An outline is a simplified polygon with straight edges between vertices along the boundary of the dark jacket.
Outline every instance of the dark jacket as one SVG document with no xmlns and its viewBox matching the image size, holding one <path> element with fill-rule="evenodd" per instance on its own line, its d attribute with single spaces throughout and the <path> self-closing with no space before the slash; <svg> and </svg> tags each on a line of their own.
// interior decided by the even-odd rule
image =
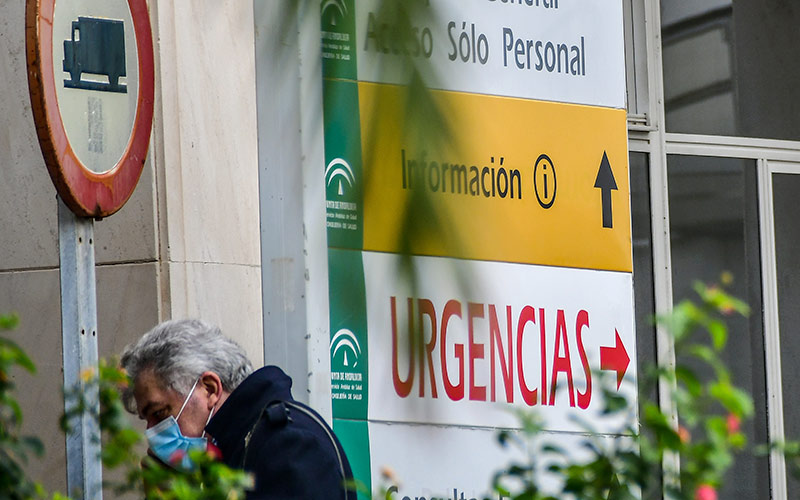
<svg viewBox="0 0 800 500">
<path fill-rule="evenodd" d="M 223 461 L 230 466 L 252 472 L 255 480 L 254 490 L 248 493 L 247 499 L 326 499 L 356 500 L 356 493 L 350 488 L 345 488 L 342 471 L 348 480 L 352 479 L 351 469 L 343 450 L 330 428 L 316 412 L 292 399 L 290 390 L 292 381 L 282 370 L 274 366 L 268 366 L 255 371 L 235 389 L 211 420 L 206 429 L 222 453 Z"/>
</svg>

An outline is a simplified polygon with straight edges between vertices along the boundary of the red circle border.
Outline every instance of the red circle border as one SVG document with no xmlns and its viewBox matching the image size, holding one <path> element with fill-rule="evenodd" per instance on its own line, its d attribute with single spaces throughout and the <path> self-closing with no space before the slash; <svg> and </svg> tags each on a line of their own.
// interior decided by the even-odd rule
<svg viewBox="0 0 800 500">
<path fill-rule="evenodd" d="M 146 0 L 127 0 L 131 13 L 137 46 L 139 73 L 139 85 L 136 114 L 129 142 L 120 160 L 108 171 L 96 174 L 81 163 L 69 143 L 58 105 L 53 64 L 53 16 L 56 0 L 26 0 L 26 45 L 29 87 L 35 124 L 45 162 L 56 189 L 63 200 L 76 215 L 99 218 L 110 216 L 120 209 L 131 196 L 143 169 L 149 145 L 154 112 L 154 57 L 152 31 Z"/>
</svg>

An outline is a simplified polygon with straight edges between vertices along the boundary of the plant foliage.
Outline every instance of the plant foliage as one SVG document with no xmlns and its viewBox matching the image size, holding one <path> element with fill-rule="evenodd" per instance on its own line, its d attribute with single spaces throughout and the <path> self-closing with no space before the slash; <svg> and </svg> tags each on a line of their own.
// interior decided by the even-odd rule
<svg viewBox="0 0 800 500">
<path fill-rule="evenodd" d="M 579 452 L 548 442 L 533 414 L 522 414 L 522 440 L 508 432 L 500 432 L 498 439 L 502 446 L 516 446 L 528 452 L 528 461 L 512 464 L 496 474 L 494 490 L 507 498 L 537 500 L 569 498 L 584 499 L 639 499 L 644 492 L 663 489 L 665 499 L 713 499 L 734 461 L 734 452 L 745 448 L 747 438 L 741 431 L 741 423 L 753 415 L 753 403 L 751 397 L 732 383 L 730 373 L 721 356 L 729 334 L 725 319 L 732 315 L 748 315 L 748 306 L 727 293 L 723 288 L 695 283 L 698 302 L 686 300 L 675 306 L 671 313 L 658 318 L 674 339 L 678 362 L 674 369 L 658 367 L 649 370 L 652 380 L 640 380 L 639 384 L 656 383 L 669 388 L 679 417 L 679 424 L 655 402 L 642 402 L 638 426 L 621 430 L 619 439 L 584 438 Z M 632 406 L 608 389 L 604 389 L 608 416 L 625 411 Z M 542 477 L 555 478 L 557 488 L 543 488 Z M 670 457 L 678 457 L 677 461 L 664 460 Z M 676 469 L 667 464 L 678 462 Z M 723 283 L 731 279 L 723 275 Z M 701 368 L 705 376 L 696 374 Z"/>
<path fill-rule="evenodd" d="M 23 469 L 31 454 L 38 456 L 43 454 L 43 445 L 37 437 L 21 435 L 23 416 L 21 408 L 15 396 L 14 371 L 20 369 L 31 374 L 36 372 L 33 362 L 17 344 L 5 336 L 0 336 L 0 498 L 13 500 L 39 497 L 43 495 L 42 487 L 29 479 Z M 10 331 L 18 326 L 18 316 L 13 315 L 0 315 L 0 331 Z"/>
</svg>

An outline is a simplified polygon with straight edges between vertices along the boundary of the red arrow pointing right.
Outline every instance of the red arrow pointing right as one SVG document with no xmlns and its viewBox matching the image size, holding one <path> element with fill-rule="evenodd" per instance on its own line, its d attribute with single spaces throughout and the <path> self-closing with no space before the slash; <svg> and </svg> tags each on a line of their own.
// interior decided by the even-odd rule
<svg viewBox="0 0 800 500">
<path fill-rule="evenodd" d="M 617 389 L 619 390 L 620 387 L 630 361 L 629 357 L 617 330 L 615 328 L 616 343 L 615 347 L 600 347 L 601 370 L 611 370 L 617 372 Z"/>
</svg>

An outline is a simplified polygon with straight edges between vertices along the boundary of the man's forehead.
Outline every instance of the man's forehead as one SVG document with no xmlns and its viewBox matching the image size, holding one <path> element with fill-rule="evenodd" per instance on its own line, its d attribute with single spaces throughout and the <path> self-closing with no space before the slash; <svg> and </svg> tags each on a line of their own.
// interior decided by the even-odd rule
<svg viewBox="0 0 800 500">
<path fill-rule="evenodd" d="M 161 379 L 151 370 L 144 370 L 135 377 L 134 382 L 134 395 L 137 405 L 137 409 L 141 412 L 149 405 L 155 403 L 171 403 L 173 399 L 180 396 L 174 390 L 167 388 Z"/>
<path fill-rule="evenodd" d="M 150 369 L 145 369 L 137 374 L 134 380 L 134 391 L 155 390 L 165 391 L 167 389 L 166 385 L 159 376 L 155 374 L 154 370 Z"/>
</svg>

